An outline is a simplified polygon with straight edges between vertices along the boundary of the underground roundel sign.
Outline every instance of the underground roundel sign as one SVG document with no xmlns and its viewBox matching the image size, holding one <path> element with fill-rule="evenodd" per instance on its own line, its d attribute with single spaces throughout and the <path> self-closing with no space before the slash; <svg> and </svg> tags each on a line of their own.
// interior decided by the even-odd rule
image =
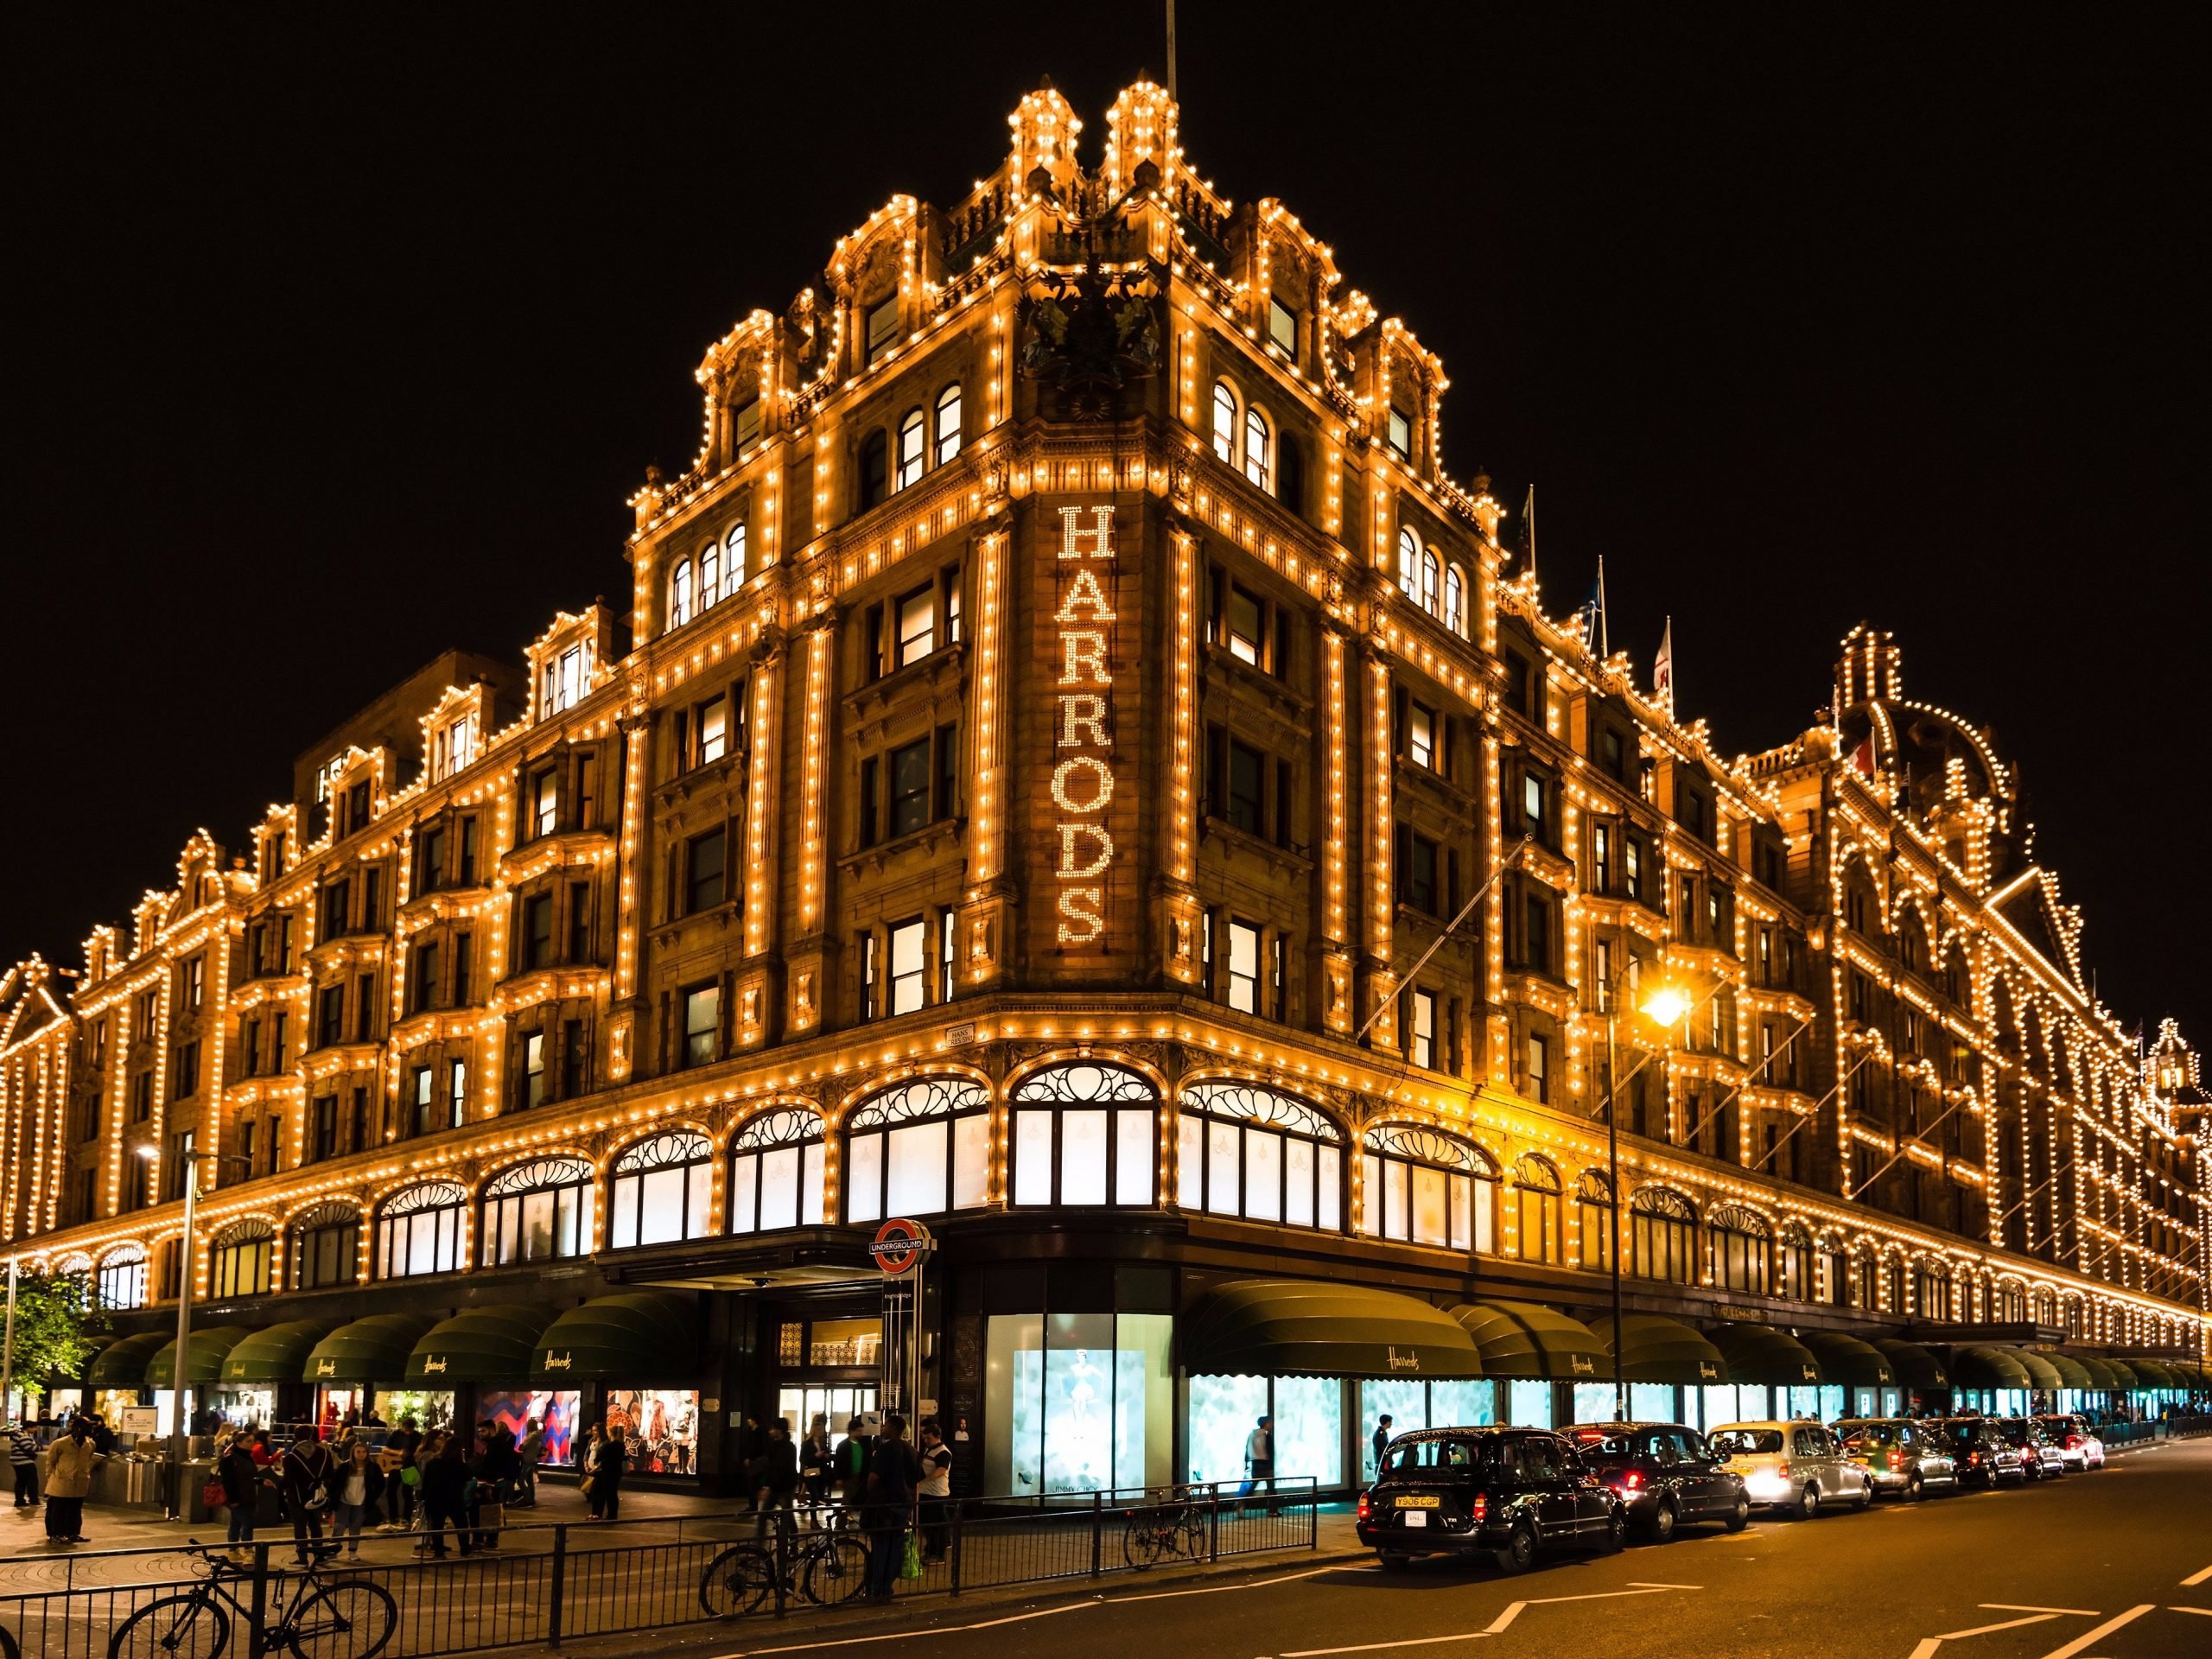
<svg viewBox="0 0 2212 1659">
<path fill-rule="evenodd" d="M 888 1276 L 908 1273 L 931 1247 L 931 1238 L 927 1228 L 918 1222 L 902 1217 L 894 1217 L 882 1222 L 871 1244 L 870 1251 L 880 1269 Z"/>
</svg>

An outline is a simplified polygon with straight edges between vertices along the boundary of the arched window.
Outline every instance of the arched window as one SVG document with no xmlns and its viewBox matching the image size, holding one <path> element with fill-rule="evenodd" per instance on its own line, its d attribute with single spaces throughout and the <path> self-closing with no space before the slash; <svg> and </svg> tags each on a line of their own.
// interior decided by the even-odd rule
<svg viewBox="0 0 2212 1659">
<path fill-rule="evenodd" d="M 677 563 L 670 577 L 667 626 L 671 629 L 681 627 L 690 620 L 693 613 L 693 569 L 691 561 L 686 557 Z"/>
<path fill-rule="evenodd" d="M 888 435 L 880 428 L 868 432 L 859 449 L 856 474 L 856 511 L 864 512 L 880 505 L 887 499 L 888 474 Z"/>
<path fill-rule="evenodd" d="M 899 427 L 898 462 L 894 489 L 906 489 L 918 481 L 925 470 L 927 449 L 925 422 L 923 410 L 917 407 L 908 410 L 902 417 Z"/>
<path fill-rule="evenodd" d="M 1472 1146 L 1454 1137 L 1415 1125 L 1386 1125 L 1370 1129 L 1363 1138 L 1363 1179 L 1360 1231 L 1370 1236 L 1489 1254 L 1495 1252 L 1497 1177 L 1490 1160 Z"/>
<path fill-rule="evenodd" d="M 944 388 L 938 396 L 935 405 L 935 432 L 934 464 L 942 465 L 956 457 L 962 448 L 963 437 L 962 425 L 963 416 L 962 388 L 956 381 Z"/>
<path fill-rule="evenodd" d="M 467 1196 L 462 1187 L 452 1181 L 431 1181 L 404 1189 L 388 1200 L 379 1213 L 377 1234 L 377 1274 L 379 1280 L 451 1271 L 459 1266 L 458 1240 Z"/>
<path fill-rule="evenodd" d="M 1409 527 L 1402 527 L 1397 542 L 1397 579 L 1402 590 L 1409 600 L 1419 604 L 1421 590 L 1420 567 L 1421 550 L 1419 540 Z"/>
<path fill-rule="evenodd" d="M 353 1284 L 357 1281 L 361 1220 L 359 1208 L 349 1201 L 333 1199 L 318 1203 L 295 1216 L 289 1224 L 287 1255 L 291 1289 L 308 1290 Z"/>
<path fill-rule="evenodd" d="M 1695 1282 L 1695 1211 L 1688 1199 L 1679 1193 L 1659 1186 L 1639 1189 L 1631 1201 L 1631 1272 L 1637 1276 L 1686 1284 Z"/>
<path fill-rule="evenodd" d="M 1248 480 L 1263 490 L 1269 487 L 1270 468 L 1271 429 L 1268 419 L 1257 407 L 1250 407 L 1246 413 L 1243 467 Z"/>
<path fill-rule="evenodd" d="M 480 1264 L 487 1267 L 588 1255 L 593 1246 L 594 1173 L 591 1165 L 577 1157 L 538 1159 L 503 1172 L 486 1186 L 480 1218 Z"/>
<path fill-rule="evenodd" d="M 113 1250 L 100 1262 L 96 1274 L 96 1289 L 99 1306 L 111 1310 L 130 1310 L 144 1306 L 147 1294 L 147 1258 L 143 1248 L 132 1243 Z"/>
<path fill-rule="evenodd" d="M 1217 456 L 1222 462 L 1232 466 L 1236 465 L 1237 405 L 1235 394 L 1225 382 L 1217 382 L 1212 392 L 1212 443 Z"/>
<path fill-rule="evenodd" d="M 1561 1185 L 1557 1169 L 1545 1159 L 1529 1154 L 1517 1161 L 1513 1171 L 1516 1228 L 1515 1253 L 1524 1262 L 1553 1264 L 1561 1262 Z"/>
<path fill-rule="evenodd" d="M 1716 1211 L 1709 1219 L 1708 1227 L 1713 1249 L 1715 1280 L 1724 1289 L 1765 1296 L 1770 1292 L 1771 1281 L 1770 1230 L 1763 1217 L 1741 1207 L 1729 1206 Z"/>
<path fill-rule="evenodd" d="M 1013 1203 L 1021 1205 L 1151 1205 L 1154 1200 L 1158 1141 L 1158 1093 L 1140 1073 L 1113 1065 L 1077 1064 L 1048 1067 L 1023 1079 L 1012 1096 Z"/>
<path fill-rule="evenodd" d="M 1848 1305 L 1854 1308 L 1872 1309 L 1875 1306 L 1878 1280 L 1875 1255 L 1872 1245 L 1862 1245 L 1853 1253 L 1847 1283 Z"/>
<path fill-rule="evenodd" d="M 237 1297 L 266 1295 L 271 1288 L 271 1272 L 276 1230 L 268 1221 L 257 1217 L 243 1220 L 217 1234 L 211 1244 L 210 1299 L 221 1300 Z"/>
<path fill-rule="evenodd" d="M 843 1174 L 848 1222 L 855 1223 L 982 1207 L 988 1197 L 989 1101 L 986 1090 L 972 1081 L 929 1077 L 878 1093 L 853 1112 L 845 1123 Z"/>
<path fill-rule="evenodd" d="M 1810 1231 L 1802 1224 L 1793 1221 L 1784 1224 L 1778 1243 L 1779 1294 L 1792 1300 L 1808 1303 L 1815 1300 L 1815 1255 Z"/>
<path fill-rule="evenodd" d="M 1433 547 L 1423 550 L 1421 563 L 1421 593 L 1420 601 L 1424 609 L 1433 614 L 1438 612 L 1440 601 L 1441 560 Z"/>
<path fill-rule="evenodd" d="M 779 1107 L 748 1120 L 732 1144 L 728 1230 L 735 1235 L 822 1224 L 823 1219 L 824 1143 L 822 1119 L 813 1111 Z"/>
<path fill-rule="evenodd" d="M 1902 1313 L 1905 1311 L 1905 1279 L 1903 1262 L 1900 1257 L 1892 1255 L 1882 1263 L 1882 1307 L 1886 1311 Z"/>
<path fill-rule="evenodd" d="M 1466 582 L 1461 568 L 1455 563 L 1447 567 L 1445 580 L 1443 619 L 1448 627 L 1463 637 L 1467 636 L 1469 626 L 1466 612 Z"/>
<path fill-rule="evenodd" d="M 706 1137 L 694 1131 L 675 1130 L 655 1135 L 623 1150 L 612 1166 L 607 1249 L 622 1249 L 709 1236 L 714 1147 Z"/>
<path fill-rule="evenodd" d="M 716 603 L 720 596 L 721 556 L 719 545 L 710 540 L 700 552 L 698 563 L 699 571 L 697 601 L 697 610 L 702 613 Z"/>
<path fill-rule="evenodd" d="M 1923 1261 L 1915 1265 L 1914 1312 L 1920 1319 L 1947 1321 L 1951 1318 L 1950 1300 L 1951 1281 L 1942 1263 Z"/>
<path fill-rule="evenodd" d="M 1202 1082 L 1184 1090 L 1179 1106 L 1179 1202 L 1186 1210 L 1335 1231 L 1342 1229 L 1343 1135 L 1334 1124 L 1302 1102 L 1256 1085 Z"/>
<path fill-rule="evenodd" d="M 734 594 L 744 585 L 749 575 L 748 527 L 741 521 L 731 526 L 725 537 L 722 583 L 719 597 Z"/>
<path fill-rule="evenodd" d="M 2056 1324 L 2056 1300 L 2052 1292 L 2046 1288 L 2039 1288 L 2033 1293 L 2031 1300 L 2031 1316 L 2035 1324 L 2044 1325 Z"/>
<path fill-rule="evenodd" d="M 1840 1307 L 1849 1305 L 1851 1281 L 1850 1264 L 1845 1243 L 1840 1235 L 1831 1232 L 1822 1234 L 1816 1246 L 1821 1276 L 1818 1300 L 1827 1306 Z"/>
<path fill-rule="evenodd" d="M 1580 1263 L 1586 1269 L 1611 1272 L 1616 1236 L 1615 1208 L 1611 1188 L 1605 1176 L 1594 1170 L 1586 1170 L 1579 1176 L 1576 1187 Z"/>
</svg>

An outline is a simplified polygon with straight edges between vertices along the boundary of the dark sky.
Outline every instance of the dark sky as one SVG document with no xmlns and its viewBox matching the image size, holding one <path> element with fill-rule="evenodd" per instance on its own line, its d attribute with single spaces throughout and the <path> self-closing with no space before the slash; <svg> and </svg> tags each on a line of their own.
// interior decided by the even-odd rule
<svg viewBox="0 0 2212 1659">
<path fill-rule="evenodd" d="M 2094 8 L 2053 32 L 2018 9 L 1815 7 L 1283 7 L 1184 0 L 1180 63 L 1186 151 L 1235 200 L 1278 194 L 1336 250 L 1342 271 L 1445 358 L 1446 461 L 1516 505 L 1536 480 L 1548 594 L 1570 609 L 1605 556 L 1614 641 L 1648 657 L 1671 612 L 1681 707 L 1709 715 L 1724 752 L 1786 739 L 1825 701 L 1836 640 L 1862 618 L 1900 635 L 1909 691 L 1991 721 L 2023 770 L 2044 855 L 2083 906 L 2103 996 L 2128 1019 L 2176 1011 L 2212 1037 L 2200 943 L 2212 906 L 2202 668 L 2205 102 L 2186 8 Z M 0 628 L 17 702 L 0 730 L 0 960 L 35 949 L 69 963 L 87 927 L 160 883 L 195 824 L 230 843 L 287 785 L 292 753 L 449 644 L 518 658 L 554 609 L 626 592 L 625 500 L 649 461 L 680 470 L 696 450 L 700 353 L 751 307 L 782 308 L 845 232 L 899 189 L 948 204 L 1000 159 L 1018 96 L 1048 74 L 1078 106 L 1095 162 L 1106 103 L 1141 68 L 1165 73 L 1158 6 L 467 7 L 49 8 L 38 40 L 12 23 L 8 467 L 16 537 Z"/>
</svg>

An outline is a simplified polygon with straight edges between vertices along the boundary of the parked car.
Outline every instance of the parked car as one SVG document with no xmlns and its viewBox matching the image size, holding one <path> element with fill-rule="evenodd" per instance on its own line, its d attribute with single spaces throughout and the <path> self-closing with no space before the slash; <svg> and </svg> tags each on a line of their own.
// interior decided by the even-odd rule
<svg viewBox="0 0 2212 1659">
<path fill-rule="evenodd" d="M 2021 1451 L 2011 1444 L 1987 1418 L 1974 1416 L 1943 1420 L 1939 1427 L 1947 1438 L 1960 1485 L 1994 1489 L 2011 1483 L 2024 1482 L 2026 1478 L 2026 1461 Z"/>
<path fill-rule="evenodd" d="M 2058 1440 L 2046 1432 L 2039 1421 L 2032 1418 L 1995 1419 L 1996 1431 L 2022 1454 L 2028 1481 L 2061 1478 L 2066 1471 L 2066 1459 Z"/>
<path fill-rule="evenodd" d="M 1866 1470 L 1846 1457 L 1842 1446 L 1827 1429 L 1814 1422 L 1776 1421 L 1728 1424 L 1713 1429 L 1707 1443 L 1729 1470 L 1741 1477 L 1751 1503 L 1783 1510 L 1802 1519 L 1813 1518 L 1827 1503 L 1844 1503 L 1863 1510 L 1872 1502 L 1872 1483 Z"/>
<path fill-rule="evenodd" d="M 1915 1502 L 1931 1492 L 1956 1491 L 1959 1484 L 1955 1467 L 1937 1421 L 1897 1418 L 1845 1420 L 1833 1426 L 1849 1457 L 1869 1472 L 1877 1493 L 1888 1493 Z"/>
<path fill-rule="evenodd" d="M 1524 1572 L 1544 1549 L 1565 1547 L 1618 1550 L 1624 1540 L 1626 1522 L 1621 1502 L 1595 1478 L 1569 1441 L 1546 1431 L 1510 1428 L 1446 1428 L 1409 1432 L 1388 1445 L 1375 1483 L 1358 1496 L 1356 1526 L 1362 1544 L 1375 1548 L 1385 1569 L 1402 1568 L 1414 1555 L 1489 1554 L 1504 1572 Z"/>
<path fill-rule="evenodd" d="M 1696 1429 L 1680 1424 L 1611 1423 L 1578 1426 L 1568 1431 L 1599 1480 L 1618 1493 L 1625 1505 L 1630 1523 L 1656 1541 L 1669 1540 L 1681 1523 L 1719 1520 L 1732 1531 L 1740 1530 L 1750 1519 L 1751 1503 L 1743 1477 L 1727 1466 Z"/>
<path fill-rule="evenodd" d="M 2036 1420 L 2058 1443 L 2065 1465 L 2070 1470 L 2085 1471 L 2103 1466 L 2105 1460 L 2104 1446 L 2086 1419 L 2079 1414 L 2045 1414 Z"/>
</svg>

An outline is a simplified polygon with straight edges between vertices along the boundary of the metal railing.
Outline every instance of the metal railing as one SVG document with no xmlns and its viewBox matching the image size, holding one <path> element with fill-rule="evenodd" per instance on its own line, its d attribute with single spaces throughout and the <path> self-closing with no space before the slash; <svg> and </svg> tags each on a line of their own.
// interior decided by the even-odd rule
<svg viewBox="0 0 2212 1659">
<path fill-rule="evenodd" d="M 706 1586 L 710 1565 L 741 1549 L 774 1582 L 755 1614 L 836 1613 L 814 1608 L 803 1594 L 804 1550 L 837 1520 L 827 1508 L 759 1517 L 745 1514 L 499 1527 L 498 1548 L 461 1553 L 455 1533 L 443 1535 L 453 1554 L 394 1560 L 373 1560 L 375 1548 L 397 1535 L 371 1536 L 372 1559 L 321 1567 L 326 1579 L 368 1580 L 390 1593 L 398 1621 L 383 1656 L 401 1659 L 518 1646 L 552 1649 L 569 1638 L 646 1630 L 715 1618 Z M 842 1522 L 870 1550 L 895 1552 L 884 1573 L 898 1599 L 1075 1579 L 1319 1544 L 1316 1484 L 1311 1478 L 1271 1482 L 1255 1491 L 1232 1484 L 920 1502 L 897 1524 L 879 1529 Z M 49 1659 L 107 1659 L 114 1633 L 149 1602 L 193 1590 L 205 1569 L 187 1548 L 161 1548 L 0 1558 L 0 1623 L 26 1654 Z M 292 1540 L 264 1536 L 231 1586 L 242 1604 L 278 1607 L 290 1592 Z M 226 1655 L 262 1659 L 262 1632 L 233 1618 Z M 918 1578 L 899 1579 L 910 1531 L 923 1560 Z"/>
</svg>

